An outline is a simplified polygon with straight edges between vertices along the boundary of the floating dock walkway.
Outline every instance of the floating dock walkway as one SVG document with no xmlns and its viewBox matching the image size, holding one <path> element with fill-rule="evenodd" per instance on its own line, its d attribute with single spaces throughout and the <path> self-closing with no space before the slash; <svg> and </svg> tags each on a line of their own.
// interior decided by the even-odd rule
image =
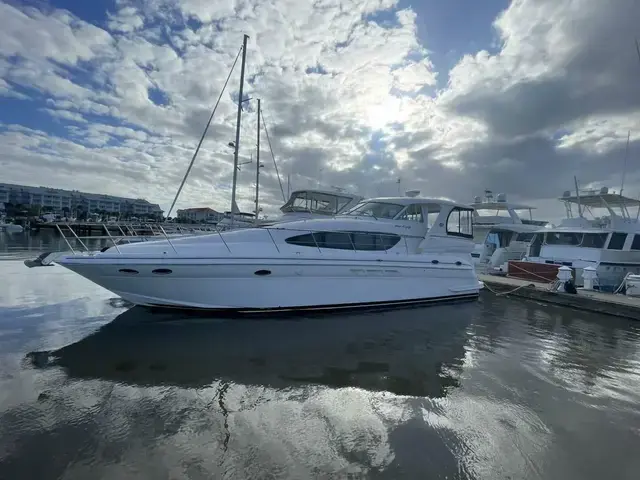
<svg viewBox="0 0 640 480">
<path fill-rule="evenodd" d="M 640 298 L 617 294 L 605 293 L 577 288 L 577 295 L 551 290 L 551 284 L 518 279 L 509 277 L 479 274 L 477 278 L 485 284 L 487 290 L 497 295 L 511 295 L 580 310 L 637 320 L 640 320 Z"/>
</svg>

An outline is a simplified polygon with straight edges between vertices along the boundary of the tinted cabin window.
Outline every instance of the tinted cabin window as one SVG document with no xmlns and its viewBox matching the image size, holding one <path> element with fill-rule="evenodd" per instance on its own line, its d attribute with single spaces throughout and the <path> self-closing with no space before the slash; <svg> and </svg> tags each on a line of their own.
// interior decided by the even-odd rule
<svg viewBox="0 0 640 480">
<path fill-rule="evenodd" d="M 411 221 L 418 222 L 424 222 L 422 211 L 422 206 L 418 204 L 412 204 L 407 207 L 396 219 L 397 220 Z"/>
<path fill-rule="evenodd" d="M 588 248 L 596 248 L 600 249 L 604 247 L 607 237 L 607 233 L 592 233 L 588 234 L 584 234 L 583 237 L 581 247 Z"/>
<path fill-rule="evenodd" d="M 621 233 L 613 233 L 609 242 L 608 249 L 617 250 L 622 250 L 623 247 L 625 242 L 626 242 L 627 234 Z"/>
<path fill-rule="evenodd" d="M 469 209 L 465 209 L 455 206 L 449 214 L 447 221 L 447 234 L 450 235 L 459 236 L 469 238 L 473 238 L 472 215 L 473 210 Z"/>
<path fill-rule="evenodd" d="M 383 234 L 371 232 L 356 232 L 352 233 L 344 232 L 317 232 L 291 237 L 285 240 L 289 244 L 309 247 L 348 250 L 373 251 L 384 251 L 390 249 L 400 241 L 401 237 L 397 235 Z"/>
<path fill-rule="evenodd" d="M 640 234 L 636 234 L 634 237 L 631 247 L 631 250 L 640 250 Z"/>
<path fill-rule="evenodd" d="M 515 241 L 524 242 L 529 242 L 533 239 L 534 233 L 519 233 L 516 237 Z"/>
<path fill-rule="evenodd" d="M 576 246 L 580 245 L 583 236 L 579 233 L 571 232 L 547 232 L 545 235 L 545 243 L 548 245 L 557 245 L 572 246 Z"/>
</svg>

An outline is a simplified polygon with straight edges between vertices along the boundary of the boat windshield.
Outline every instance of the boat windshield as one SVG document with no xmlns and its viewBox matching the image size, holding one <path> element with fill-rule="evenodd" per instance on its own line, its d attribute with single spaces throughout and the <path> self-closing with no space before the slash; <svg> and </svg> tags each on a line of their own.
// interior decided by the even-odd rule
<svg viewBox="0 0 640 480">
<path fill-rule="evenodd" d="M 361 202 L 353 208 L 346 212 L 345 215 L 352 215 L 371 216 L 375 218 L 393 219 L 403 210 L 405 206 L 391 203 L 381 202 Z"/>
<path fill-rule="evenodd" d="M 510 212 L 506 209 L 500 208 L 489 208 L 480 206 L 476 206 L 475 209 L 477 216 L 482 217 L 510 217 Z"/>
<path fill-rule="evenodd" d="M 328 193 L 305 191 L 301 191 L 293 193 L 285 205 L 282 206 L 280 210 L 284 213 L 293 212 L 306 212 L 333 215 L 341 211 L 346 205 L 352 201 L 351 197 L 337 195 L 333 195 Z"/>
</svg>

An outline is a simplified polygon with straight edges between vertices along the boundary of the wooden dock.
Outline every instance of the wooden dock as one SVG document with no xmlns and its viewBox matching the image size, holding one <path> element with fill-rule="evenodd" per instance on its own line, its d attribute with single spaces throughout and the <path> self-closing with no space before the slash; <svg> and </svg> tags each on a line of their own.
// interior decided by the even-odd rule
<svg viewBox="0 0 640 480">
<path fill-rule="evenodd" d="M 550 284 L 535 282 L 508 277 L 478 274 L 478 279 L 484 283 L 488 291 L 498 295 L 511 295 L 575 309 L 631 319 L 640 320 L 640 297 L 630 297 L 619 294 L 603 293 L 595 291 L 588 291 L 578 288 L 578 294 L 570 294 L 563 292 L 556 292 L 550 291 Z"/>
</svg>

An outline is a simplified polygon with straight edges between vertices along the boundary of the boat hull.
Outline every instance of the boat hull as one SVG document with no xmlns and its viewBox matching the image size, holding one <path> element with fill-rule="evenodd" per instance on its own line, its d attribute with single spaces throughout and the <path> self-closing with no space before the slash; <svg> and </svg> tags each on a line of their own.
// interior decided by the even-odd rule
<svg viewBox="0 0 640 480">
<path fill-rule="evenodd" d="M 136 262 L 102 263 L 97 259 L 77 257 L 64 257 L 57 262 L 134 304 L 143 306 L 221 311 L 258 312 L 293 310 L 323 310 L 400 306 L 456 300 L 471 300 L 477 298 L 480 287 L 473 266 L 460 262 L 442 266 L 421 262 L 374 261 L 364 262 L 327 260 L 289 261 L 262 259 L 246 259 L 233 262 L 222 259 L 209 259 L 198 263 Z"/>
</svg>

